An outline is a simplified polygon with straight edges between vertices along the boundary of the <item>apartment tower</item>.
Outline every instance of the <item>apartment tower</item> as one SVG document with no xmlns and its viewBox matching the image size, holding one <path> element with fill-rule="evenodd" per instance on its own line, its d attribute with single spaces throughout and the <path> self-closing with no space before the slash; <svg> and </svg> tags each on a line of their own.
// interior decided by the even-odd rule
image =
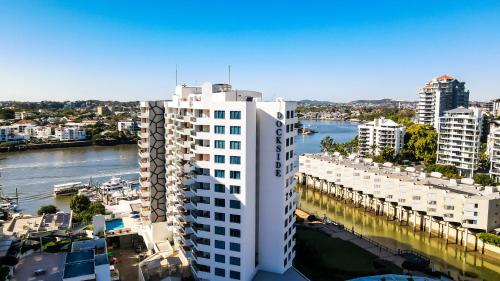
<svg viewBox="0 0 500 281">
<path fill-rule="evenodd" d="M 373 121 L 358 125 L 358 139 L 359 155 L 366 156 L 371 154 L 375 155 L 379 155 L 382 150 L 386 147 L 392 147 L 397 154 L 403 147 L 404 143 L 405 127 L 389 119 L 382 117 Z"/>
<path fill-rule="evenodd" d="M 163 199 L 166 203 L 166 222 L 164 230 L 174 249 L 184 254 L 190 262 L 193 275 L 200 280 L 252 280 L 259 270 L 281 274 L 290 268 L 295 254 L 294 250 L 295 242 L 294 213 L 297 203 L 294 175 L 297 170 L 295 166 L 296 102 L 286 102 L 281 99 L 270 102 L 262 101 L 262 93 L 251 91 L 233 90 L 230 84 L 207 84 L 200 86 L 178 85 L 172 100 L 164 103 L 165 157 L 166 188 Z"/>
<path fill-rule="evenodd" d="M 469 103 L 469 91 L 465 89 L 465 82 L 461 82 L 450 76 L 444 75 L 433 79 L 424 86 L 419 92 L 419 102 L 417 106 L 417 122 L 420 124 L 427 124 L 436 128 L 439 121 L 439 117 L 443 115 L 445 111 L 453 109 L 461 106 L 467 108 Z"/>
<path fill-rule="evenodd" d="M 474 172 L 478 167 L 480 143 L 480 138 L 482 133 L 483 121 L 482 112 L 478 109 L 468 109 L 461 107 L 445 112 L 444 116 L 440 117 L 438 128 L 438 138 L 437 163 L 445 165 L 453 165 L 458 168 L 462 176 L 472 177 Z"/>
<path fill-rule="evenodd" d="M 162 233 L 161 225 L 166 224 L 166 199 L 165 195 L 166 191 L 165 186 L 166 182 L 165 171 L 165 148 L 164 103 L 163 101 L 140 102 L 140 131 L 138 145 L 139 153 L 141 210 L 140 215 L 143 225 L 148 228 L 155 230 L 146 232 L 143 236 L 146 243 L 151 244 L 160 238 L 153 238 L 153 233 Z"/>
</svg>

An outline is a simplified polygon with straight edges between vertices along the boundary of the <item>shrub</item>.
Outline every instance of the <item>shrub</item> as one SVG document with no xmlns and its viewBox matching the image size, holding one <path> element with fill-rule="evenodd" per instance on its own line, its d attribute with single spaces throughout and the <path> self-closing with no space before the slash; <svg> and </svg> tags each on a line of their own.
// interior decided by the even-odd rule
<svg viewBox="0 0 500 281">
<path fill-rule="evenodd" d="M 474 182 L 483 186 L 492 186 L 496 185 L 495 181 L 488 175 L 490 174 L 484 174 L 478 173 L 473 176 Z"/>
<path fill-rule="evenodd" d="M 37 213 L 39 214 L 37 215 L 50 214 L 55 214 L 58 210 L 58 208 L 56 206 L 52 205 L 45 205 L 40 207 Z"/>
<path fill-rule="evenodd" d="M 442 174 L 446 177 L 450 178 L 457 179 L 461 178 L 457 167 L 453 165 L 445 165 L 435 164 L 431 164 L 426 167 L 427 172 L 439 172 Z"/>
<path fill-rule="evenodd" d="M 477 237 L 485 243 L 497 246 L 500 246 L 500 236 L 492 233 L 481 233 L 477 234 Z"/>
</svg>

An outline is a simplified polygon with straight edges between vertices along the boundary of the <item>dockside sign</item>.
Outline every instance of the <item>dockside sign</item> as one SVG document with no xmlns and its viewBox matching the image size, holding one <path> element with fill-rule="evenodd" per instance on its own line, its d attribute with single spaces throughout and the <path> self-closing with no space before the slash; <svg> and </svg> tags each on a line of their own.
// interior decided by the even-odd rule
<svg viewBox="0 0 500 281">
<path fill-rule="evenodd" d="M 275 169 L 275 173 L 276 177 L 281 177 L 281 170 L 282 166 L 280 157 L 282 149 L 282 143 L 281 138 L 282 140 L 283 131 L 282 126 L 283 128 L 283 123 L 281 120 L 283 119 L 283 115 L 281 112 L 277 112 L 276 130 L 275 133 L 275 148 L 276 156 Z"/>
</svg>

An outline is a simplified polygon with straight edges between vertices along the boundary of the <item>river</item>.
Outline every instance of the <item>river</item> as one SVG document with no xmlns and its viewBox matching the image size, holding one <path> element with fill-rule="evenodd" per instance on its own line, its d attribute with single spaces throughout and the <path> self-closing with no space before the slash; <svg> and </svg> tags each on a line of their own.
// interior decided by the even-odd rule
<svg viewBox="0 0 500 281">
<path fill-rule="evenodd" d="M 20 198 L 19 206 L 22 211 L 34 214 L 40 205 L 54 204 L 62 210 L 68 210 L 68 198 L 56 199 L 52 198 L 52 189 L 54 184 L 77 181 L 88 182 L 91 176 L 93 181 L 107 181 L 112 176 L 120 176 L 127 179 L 137 179 L 138 164 L 137 147 L 133 145 L 118 145 L 120 146 L 64 148 L 60 149 L 40 150 L 0 154 L 0 181 L 6 194 L 14 194 L 17 187 Z M 456 273 L 458 269 L 465 272 L 470 272 L 486 280 L 500 280 L 499 265 L 486 259 L 482 255 L 472 252 L 465 254 L 462 249 L 451 244 L 446 245 L 442 239 L 434 238 L 429 240 L 428 236 L 413 232 L 409 228 L 385 221 L 382 217 L 376 217 L 365 213 L 360 209 L 330 199 L 324 195 L 318 194 L 310 190 L 301 189 L 301 209 L 320 215 L 326 214 L 332 219 L 340 222 L 349 227 L 353 227 L 364 235 L 368 236 L 389 247 L 396 249 L 412 248 L 429 256 L 436 267 L 442 271 Z M 308 152 L 320 152 L 320 140 L 326 136 L 332 136 L 336 142 L 345 142 L 351 140 L 357 133 L 357 124 L 352 122 L 330 121 L 302 120 L 303 125 L 319 132 L 311 135 L 298 135 L 296 142 L 298 155 Z"/>
</svg>

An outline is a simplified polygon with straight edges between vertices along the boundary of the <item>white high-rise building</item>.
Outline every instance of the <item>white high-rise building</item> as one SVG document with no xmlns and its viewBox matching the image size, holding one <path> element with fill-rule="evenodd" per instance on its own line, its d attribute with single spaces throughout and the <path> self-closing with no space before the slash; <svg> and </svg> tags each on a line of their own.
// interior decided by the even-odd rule
<svg viewBox="0 0 500 281">
<path fill-rule="evenodd" d="M 395 153 L 398 153 L 403 147 L 404 143 L 405 127 L 389 119 L 382 117 L 373 121 L 358 125 L 358 137 L 359 155 L 366 156 L 371 154 L 378 155 L 386 147 L 390 147 L 394 149 Z"/>
<path fill-rule="evenodd" d="M 450 76 L 444 75 L 433 79 L 424 86 L 419 92 L 419 102 L 417 106 L 417 122 L 420 124 L 427 124 L 436 127 L 439 122 L 439 118 L 443 115 L 445 111 L 453 109 L 461 106 L 468 107 L 469 99 L 469 91 L 465 89 L 465 82 L 461 82 Z"/>
<path fill-rule="evenodd" d="M 490 176 L 494 177 L 498 182 L 500 179 L 500 127 L 496 126 L 491 126 L 490 131 L 488 137 L 488 151 L 490 162 L 490 171 L 489 169 Z"/>
<path fill-rule="evenodd" d="M 262 93 L 251 91 L 233 90 L 229 84 L 204 84 L 200 86 L 177 86 L 172 100 L 164 103 L 165 148 L 166 208 L 166 222 L 152 223 L 151 232 L 152 240 L 156 240 L 162 232 L 172 244 L 174 251 L 178 251 L 189 259 L 194 276 L 201 280 L 252 280 L 260 270 L 281 275 L 292 268 L 295 242 L 294 214 L 297 204 L 297 194 L 294 190 L 294 175 L 297 170 L 295 166 L 296 102 L 286 102 L 281 99 L 270 102 L 262 101 Z M 150 138 L 148 147 L 156 147 Z"/>
<path fill-rule="evenodd" d="M 441 118 L 438 127 L 438 140 L 437 159 L 436 164 L 453 165 L 459 169 L 462 176 L 472 177 L 474 172 L 478 167 L 480 143 L 480 138 L 482 133 L 483 121 L 482 112 L 478 109 L 468 109 L 460 107 L 446 112 Z"/>
</svg>

